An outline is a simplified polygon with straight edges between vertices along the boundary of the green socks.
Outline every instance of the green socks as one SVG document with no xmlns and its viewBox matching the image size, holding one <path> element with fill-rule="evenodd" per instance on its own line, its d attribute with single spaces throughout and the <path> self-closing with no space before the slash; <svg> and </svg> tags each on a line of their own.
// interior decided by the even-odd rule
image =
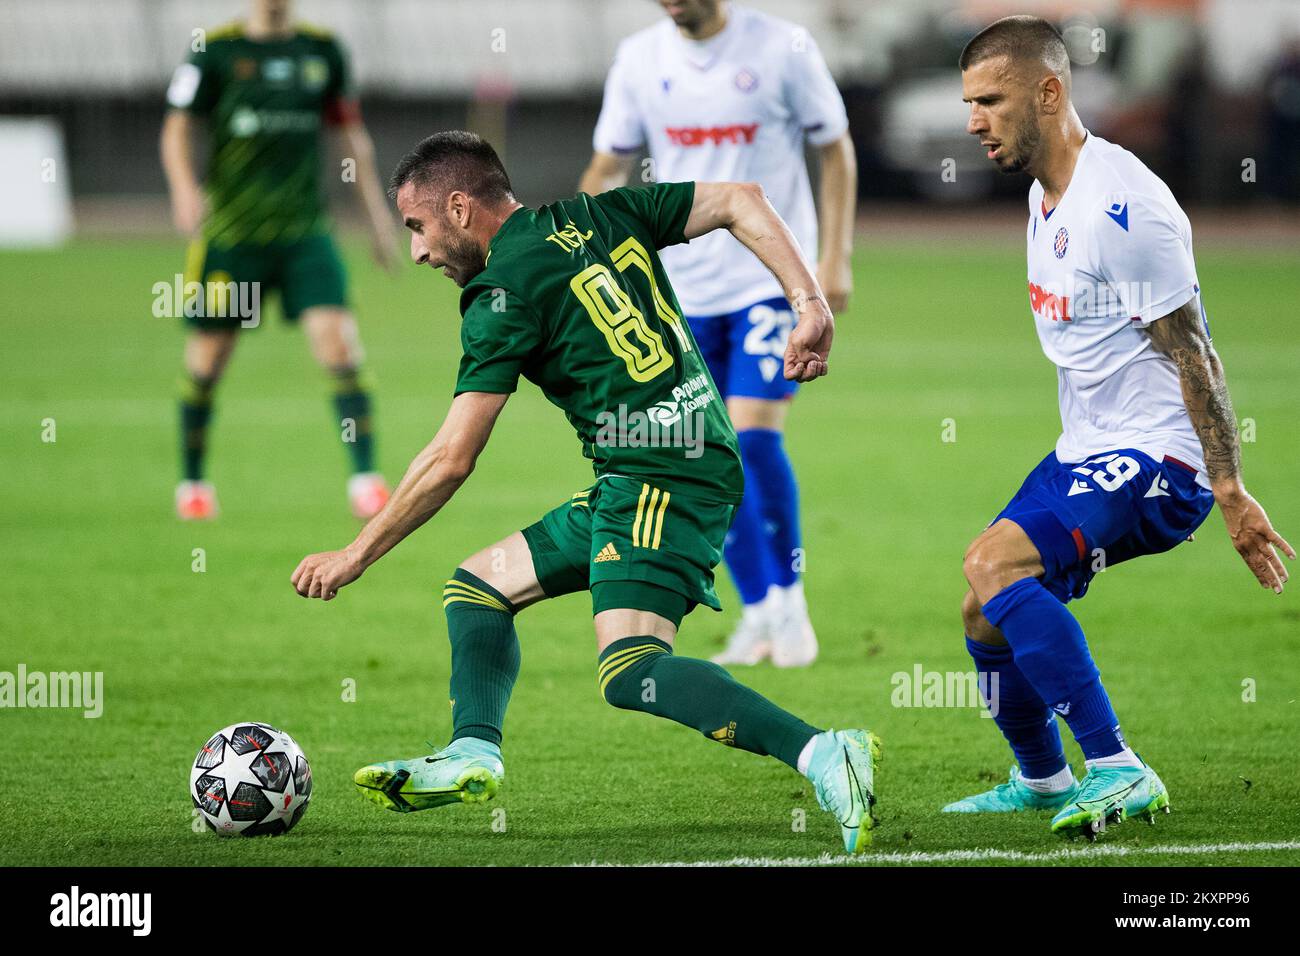
<svg viewBox="0 0 1300 956">
<path fill-rule="evenodd" d="M 345 439 L 352 461 L 354 474 L 374 471 L 373 462 L 374 455 L 371 425 L 371 402 L 370 393 L 363 383 L 359 370 L 355 368 L 341 368 L 330 370 L 334 383 L 334 405 L 340 427 L 344 429 Z"/>
<path fill-rule="evenodd" d="M 708 661 L 674 656 L 667 643 L 647 636 L 623 638 L 608 647 L 599 657 L 598 684 L 602 697 L 614 707 L 645 712 L 696 728 L 709 739 L 761 755 L 772 755 L 796 769 L 800 752 L 819 731 L 734 680 L 724 669 Z M 443 595 L 451 646 L 452 741 L 471 736 L 500 746 L 505 713 L 520 666 L 520 648 L 514 625 L 514 608 L 503 595 L 474 575 L 459 567 L 444 588 Z"/>
<path fill-rule="evenodd" d="M 364 386 L 357 368 L 332 369 L 334 385 L 334 407 L 341 427 L 346 429 L 347 446 L 355 473 L 374 471 L 374 455 L 371 420 L 371 400 L 369 390 Z M 212 396 L 215 384 L 213 380 L 187 374 L 181 379 L 180 416 L 182 471 L 185 480 L 197 481 L 202 479 L 208 428 L 212 413 Z"/>
<path fill-rule="evenodd" d="M 735 681 L 722 667 L 707 661 L 673 656 L 670 645 L 653 637 L 625 637 L 609 645 L 599 657 L 598 686 L 602 697 L 613 706 L 667 718 L 697 729 L 711 740 L 761 755 L 773 755 L 796 770 L 800 751 L 819 730 L 791 715 L 754 691 Z"/>
<path fill-rule="evenodd" d="M 197 377 L 186 373 L 180 381 L 180 433 L 183 478 L 188 481 L 198 481 L 202 479 L 208 427 L 212 412 L 212 395 L 215 382 L 211 379 Z"/>
<path fill-rule="evenodd" d="M 500 593 L 471 573 L 458 567 L 443 590 L 443 604 L 447 619 L 451 651 L 450 689 L 453 723 L 452 741 L 464 737 L 475 737 L 500 745 L 505 712 L 520 668 L 520 648 L 514 625 L 514 608 Z"/>
</svg>

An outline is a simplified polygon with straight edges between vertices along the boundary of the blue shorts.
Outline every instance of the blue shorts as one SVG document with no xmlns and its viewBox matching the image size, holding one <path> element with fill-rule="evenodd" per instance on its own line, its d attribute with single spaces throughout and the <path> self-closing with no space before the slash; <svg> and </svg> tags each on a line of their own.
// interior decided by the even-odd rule
<svg viewBox="0 0 1300 956">
<path fill-rule="evenodd" d="M 787 399 L 795 393 L 799 383 L 785 380 L 783 373 L 785 348 L 796 318 L 785 298 L 775 296 L 732 313 L 714 316 L 686 316 L 687 320 L 704 359 L 723 398 L 748 397 L 772 400 Z"/>
<path fill-rule="evenodd" d="M 1168 456 L 1159 462 L 1132 448 L 1103 453 L 1078 464 L 1060 463 L 1053 451 L 1030 473 L 1014 497 L 995 519 L 1007 518 L 1022 528 L 1037 548 L 1045 569 L 1042 584 L 1063 603 L 1084 595 L 1095 572 L 1138 556 L 1165 552 L 1188 538 L 1202 523 L 1213 506 L 1213 494 L 1196 482 L 1196 472 L 1191 466 Z"/>
</svg>

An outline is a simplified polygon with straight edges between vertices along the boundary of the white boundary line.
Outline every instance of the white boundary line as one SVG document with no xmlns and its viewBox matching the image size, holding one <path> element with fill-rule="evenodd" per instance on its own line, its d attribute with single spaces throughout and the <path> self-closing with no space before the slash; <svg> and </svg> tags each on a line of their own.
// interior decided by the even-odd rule
<svg viewBox="0 0 1300 956">
<path fill-rule="evenodd" d="M 1090 859 L 1153 855 L 1189 855 L 1300 850 L 1300 841 L 1232 843 L 1152 846 L 1096 846 L 1080 849 L 1063 849 L 1040 853 L 992 849 L 956 850 L 932 852 L 882 853 L 867 852 L 859 856 L 825 853 L 815 857 L 735 857 L 727 860 L 645 863 L 631 865 L 647 867 L 802 867 L 835 865 L 920 864 L 1002 861 L 1036 864 L 1070 861 L 1086 861 Z M 624 865 L 594 862 L 573 866 L 619 866 Z"/>
</svg>

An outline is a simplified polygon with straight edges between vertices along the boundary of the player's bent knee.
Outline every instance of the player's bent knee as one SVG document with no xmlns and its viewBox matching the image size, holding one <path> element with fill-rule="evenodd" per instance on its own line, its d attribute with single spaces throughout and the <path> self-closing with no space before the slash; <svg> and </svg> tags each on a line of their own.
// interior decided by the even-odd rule
<svg viewBox="0 0 1300 956">
<path fill-rule="evenodd" d="M 970 545 L 963 558 L 963 573 L 973 592 L 971 596 L 978 601 L 978 595 L 989 587 L 1003 569 L 1003 563 L 996 547 L 989 542 L 985 536 L 981 536 Z"/>
<path fill-rule="evenodd" d="M 516 613 L 531 605 L 547 598 L 538 577 L 526 539 L 522 533 L 516 533 L 469 556 L 460 562 L 456 574 L 467 574 L 477 579 L 481 585 L 495 589 Z"/>
<path fill-rule="evenodd" d="M 1039 577 L 1045 572 L 1037 547 L 1024 531 L 1013 522 L 1002 518 L 973 541 L 966 553 L 963 562 L 963 572 L 976 597 L 982 602 L 987 602 L 1000 591 L 1019 580 L 1028 577 Z"/>
</svg>

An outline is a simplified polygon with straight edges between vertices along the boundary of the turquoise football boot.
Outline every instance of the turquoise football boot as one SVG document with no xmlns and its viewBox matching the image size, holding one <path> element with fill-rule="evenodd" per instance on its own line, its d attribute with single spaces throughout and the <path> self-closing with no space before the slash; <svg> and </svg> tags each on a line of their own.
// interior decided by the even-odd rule
<svg viewBox="0 0 1300 956">
<path fill-rule="evenodd" d="M 1108 822 L 1118 824 L 1131 817 L 1143 816 L 1154 825 L 1156 811 L 1170 812 L 1168 792 L 1158 775 L 1144 764 L 1140 767 L 1092 767 L 1087 773 L 1076 796 L 1056 814 L 1051 823 L 1052 832 L 1070 835 L 1081 833 L 1092 839 L 1105 832 Z"/>
<path fill-rule="evenodd" d="M 874 779 L 876 765 L 881 756 L 881 743 L 875 735 L 862 730 L 827 731 L 816 737 L 807 775 L 813 785 L 820 806 L 836 816 L 847 853 L 863 852 L 870 844 L 875 821 L 872 810 L 876 802 Z"/>
<path fill-rule="evenodd" d="M 1008 783 L 1000 784 L 990 790 L 960 799 L 943 807 L 942 813 L 996 813 L 1026 811 L 1058 810 L 1078 793 L 1079 785 L 1075 780 L 1068 789 L 1046 795 L 1024 785 L 1018 765 L 1012 765 Z"/>
<path fill-rule="evenodd" d="M 354 783 L 365 798 L 387 809 L 404 813 L 418 811 L 455 803 L 479 803 L 492 799 L 504 780 L 504 769 L 499 748 L 494 744 L 474 738 L 459 738 L 434 755 L 374 764 L 363 767 L 354 773 Z"/>
</svg>

